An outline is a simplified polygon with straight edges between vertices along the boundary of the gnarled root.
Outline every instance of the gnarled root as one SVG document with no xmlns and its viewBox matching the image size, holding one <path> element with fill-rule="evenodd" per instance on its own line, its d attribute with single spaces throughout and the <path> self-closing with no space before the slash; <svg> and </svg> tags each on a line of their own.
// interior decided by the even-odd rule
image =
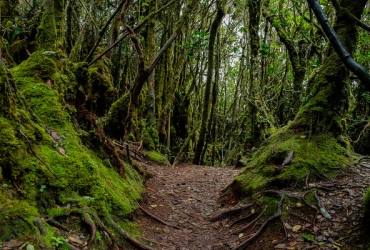
<svg viewBox="0 0 370 250">
<path fill-rule="evenodd" d="M 90 248 L 95 239 L 96 235 L 96 226 L 95 224 L 91 219 L 88 213 L 84 213 L 83 216 L 85 223 L 89 226 L 91 233 L 91 235 L 87 243 L 87 247 Z"/>
<path fill-rule="evenodd" d="M 227 216 L 232 215 L 234 215 L 240 213 L 245 210 L 248 209 L 254 205 L 254 203 L 251 203 L 244 206 L 228 210 L 223 212 L 219 214 L 214 217 L 211 218 L 210 221 L 215 221 Z"/>
<path fill-rule="evenodd" d="M 108 222 L 125 240 L 134 246 L 142 250 L 154 250 L 154 249 L 144 244 L 133 238 L 124 230 L 113 220 L 109 214 L 108 212 L 106 215 L 106 218 Z"/>
<path fill-rule="evenodd" d="M 285 194 L 281 194 L 281 198 L 279 203 L 277 211 L 274 215 L 269 218 L 262 224 L 260 228 L 253 236 L 249 238 L 245 241 L 239 245 L 232 249 L 235 250 L 243 250 L 247 248 L 247 246 L 248 246 L 260 236 L 268 224 L 274 220 L 282 216 L 282 205 L 285 198 Z"/>
</svg>

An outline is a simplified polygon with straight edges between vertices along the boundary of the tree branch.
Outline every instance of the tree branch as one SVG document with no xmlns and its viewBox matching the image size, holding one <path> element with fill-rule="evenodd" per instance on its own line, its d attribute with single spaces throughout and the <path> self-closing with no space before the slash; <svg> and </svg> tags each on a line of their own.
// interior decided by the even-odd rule
<svg viewBox="0 0 370 250">
<path fill-rule="evenodd" d="M 103 36 L 108 28 L 110 23 L 116 15 L 121 9 L 123 5 L 126 1 L 127 0 L 122 0 L 121 2 L 115 11 L 111 16 L 103 28 L 103 29 L 100 30 L 98 39 L 97 40 L 94 45 L 94 46 L 89 53 L 86 59 L 85 58 L 85 62 L 89 61 L 91 58 L 96 49 L 99 45 Z"/>
<path fill-rule="evenodd" d="M 351 71 L 357 76 L 358 76 L 361 81 L 367 89 L 370 89 L 370 76 L 368 72 L 359 64 L 354 60 L 348 52 L 339 38 L 333 28 L 330 24 L 326 16 L 321 7 L 320 3 L 316 0 L 307 0 L 308 4 L 315 14 L 315 15 L 334 49 L 346 67 Z"/>
<path fill-rule="evenodd" d="M 351 21 L 355 22 L 356 24 L 357 25 L 365 30 L 370 32 L 370 26 L 366 24 L 359 19 L 351 13 L 345 8 L 342 7 L 337 0 L 331 0 L 332 3 L 334 7 L 337 11 L 340 11 L 344 13 L 347 17 L 351 19 Z"/>
<path fill-rule="evenodd" d="M 145 19 L 135 27 L 134 26 L 133 31 L 137 31 L 138 30 L 151 18 L 159 13 L 163 10 L 171 5 L 176 2 L 176 0 L 172 0 L 172 1 L 162 7 L 155 12 L 152 13 L 145 17 Z M 124 40 L 129 34 L 130 33 L 126 33 L 113 44 L 109 47 L 101 54 L 96 58 L 89 63 L 88 66 L 90 66 L 94 63 L 101 58 L 118 44 Z"/>
</svg>

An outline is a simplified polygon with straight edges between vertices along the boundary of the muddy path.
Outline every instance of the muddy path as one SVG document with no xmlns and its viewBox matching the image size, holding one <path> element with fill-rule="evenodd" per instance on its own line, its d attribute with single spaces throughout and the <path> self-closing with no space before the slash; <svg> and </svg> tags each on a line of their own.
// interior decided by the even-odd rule
<svg viewBox="0 0 370 250">
<path fill-rule="evenodd" d="M 156 249 L 192 250 L 199 249 L 233 249 L 255 235 L 264 223 L 276 211 L 266 211 L 266 207 L 259 204 L 251 204 L 251 200 L 227 199 L 227 202 L 220 202 L 220 194 L 242 170 L 235 169 L 189 165 L 185 164 L 174 167 L 160 166 L 153 164 L 145 164 L 146 170 L 151 177 L 146 181 L 146 194 L 135 220 L 143 230 L 140 237 L 142 241 Z M 368 249 L 362 242 L 364 238 L 362 224 L 363 198 L 364 193 L 370 185 L 370 160 L 366 160 L 350 169 L 340 173 L 333 180 L 308 177 L 302 178 L 302 185 L 306 185 L 303 190 L 293 187 L 279 191 L 285 193 L 285 199 L 281 206 L 283 216 L 272 221 L 266 227 L 261 235 L 244 249 Z M 246 208 L 241 211 L 213 220 L 211 219 L 223 212 L 240 208 Z M 325 207 L 330 219 L 323 216 L 315 201 L 315 192 L 321 206 Z M 304 199 L 292 199 L 287 196 L 306 198 Z M 280 207 L 276 203 L 276 210 Z M 312 197 L 309 201 L 310 192 Z"/>
</svg>

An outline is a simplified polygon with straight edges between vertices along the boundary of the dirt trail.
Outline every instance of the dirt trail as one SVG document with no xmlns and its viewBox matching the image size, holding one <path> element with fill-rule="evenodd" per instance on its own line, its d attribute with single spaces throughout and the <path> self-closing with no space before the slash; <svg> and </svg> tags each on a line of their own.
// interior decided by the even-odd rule
<svg viewBox="0 0 370 250">
<path fill-rule="evenodd" d="M 144 213 L 137 220 L 145 230 L 142 234 L 143 238 L 160 243 L 157 248 L 162 249 L 230 249 L 226 241 L 226 246 L 222 243 L 225 239 L 219 228 L 209 221 L 210 216 L 215 214 L 220 208 L 218 201 L 220 191 L 226 187 L 235 177 L 241 171 L 228 168 L 206 167 L 187 165 L 180 165 L 173 168 L 162 166 L 147 165 L 146 170 L 154 176 L 146 182 L 147 193 L 145 202 L 141 205 L 145 210 L 167 222 L 171 225 L 177 226 L 178 228 L 170 227 L 154 221 Z M 231 242 L 237 240 L 238 236 L 229 238 L 229 235 L 227 240 Z"/>
<path fill-rule="evenodd" d="M 261 206 L 255 205 L 238 214 L 224 217 L 211 223 L 210 219 L 224 211 L 245 206 L 248 202 L 236 202 L 232 204 L 223 204 L 219 203 L 220 191 L 227 187 L 241 170 L 225 168 L 194 166 L 183 164 L 174 168 L 154 165 L 144 165 L 147 171 L 152 177 L 146 181 L 147 196 L 141 204 L 142 212 L 136 216 L 136 221 L 144 228 L 140 238 L 154 248 L 161 249 L 187 250 L 206 249 L 232 249 L 251 237 L 271 214 L 267 215 Z M 309 184 L 302 191 L 294 187 L 281 191 L 301 198 L 307 190 L 315 190 L 321 202 L 332 218 L 328 219 L 315 210 L 315 204 L 311 201 L 311 209 L 302 200 L 296 201 L 286 198 L 282 207 L 284 214 L 284 220 L 274 220 L 257 240 L 245 249 L 367 249 L 361 242 L 361 225 L 363 202 L 363 194 L 370 185 L 370 161 L 366 160 L 332 180 L 327 180 L 310 177 L 302 179 L 303 184 Z M 260 214 L 264 215 L 246 230 L 236 233 L 241 228 L 251 223 Z M 230 226 L 235 221 L 247 217 L 248 219 L 240 223 Z M 149 216 L 153 215 L 169 225 L 165 225 Z"/>
</svg>

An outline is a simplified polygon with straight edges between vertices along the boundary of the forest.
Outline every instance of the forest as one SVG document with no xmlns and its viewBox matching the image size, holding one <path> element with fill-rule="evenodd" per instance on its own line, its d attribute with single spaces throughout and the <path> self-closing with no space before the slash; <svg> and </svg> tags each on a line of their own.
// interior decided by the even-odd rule
<svg viewBox="0 0 370 250">
<path fill-rule="evenodd" d="M 365 0 L 107 0 L 0 0 L 0 17 L 1 31 L 0 56 L 0 249 L 314 249 L 370 249 L 370 156 L 370 3 Z"/>
</svg>

